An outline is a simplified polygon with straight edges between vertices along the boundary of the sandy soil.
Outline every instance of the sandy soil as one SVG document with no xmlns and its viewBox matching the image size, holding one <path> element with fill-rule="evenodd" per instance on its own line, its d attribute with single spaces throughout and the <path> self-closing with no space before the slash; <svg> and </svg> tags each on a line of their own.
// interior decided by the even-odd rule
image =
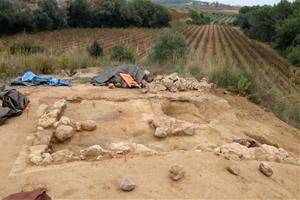
<svg viewBox="0 0 300 200">
<path fill-rule="evenodd" d="M 260 173 L 258 169 L 259 162 L 254 160 L 233 161 L 217 156 L 212 152 L 200 152 L 192 150 L 195 145 L 205 142 L 221 145 L 234 139 L 249 136 L 263 143 L 279 146 L 296 155 L 300 156 L 300 131 L 277 119 L 274 115 L 251 103 L 242 97 L 201 92 L 185 92 L 173 94 L 165 92 L 156 95 L 152 94 L 142 94 L 139 90 L 119 89 L 111 90 L 105 87 L 96 87 L 85 85 L 76 85 L 70 88 L 49 88 L 45 87 L 25 88 L 17 88 L 28 95 L 31 101 L 29 115 L 25 113 L 18 117 L 9 119 L 6 124 L 0 127 L 0 198 L 23 189 L 45 186 L 53 199 L 135 199 L 147 198 L 180 199 L 186 198 L 209 199 L 300 199 L 300 166 L 270 162 L 275 174 L 269 178 Z M 76 135 L 66 143 L 54 146 L 56 150 L 67 148 L 77 151 L 81 148 L 96 144 L 105 145 L 110 142 L 135 142 L 143 144 L 164 153 L 159 155 L 147 157 L 135 155 L 128 158 L 126 163 L 123 158 L 90 162 L 82 161 L 47 167 L 34 167 L 28 168 L 22 173 L 12 175 L 11 171 L 24 143 L 27 136 L 35 132 L 38 118 L 35 113 L 39 105 L 43 103 L 50 104 L 55 101 L 75 94 L 83 98 L 82 103 L 69 103 L 64 115 L 76 120 L 93 119 L 98 123 L 96 131 L 89 133 L 84 132 Z M 178 136 L 157 140 L 153 135 L 154 131 L 147 125 L 147 120 L 156 117 L 150 102 L 153 98 L 163 102 L 165 113 L 170 116 L 199 124 L 211 123 L 211 128 L 197 133 L 193 136 Z M 168 176 L 168 168 L 175 163 L 183 166 L 186 172 L 186 177 L 178 182 L 171 181 Z M 138 186 L 133 192 L 125 193 L 119 190 L 118 183 L 124 177 L 130 177 Z M 240 176 L 231 175 L 225 168 L 233 163 L 237 164 L 241 170 Z M 198 101 L 169 101 L 175 97 L 189 99 Z"/>
</svg>

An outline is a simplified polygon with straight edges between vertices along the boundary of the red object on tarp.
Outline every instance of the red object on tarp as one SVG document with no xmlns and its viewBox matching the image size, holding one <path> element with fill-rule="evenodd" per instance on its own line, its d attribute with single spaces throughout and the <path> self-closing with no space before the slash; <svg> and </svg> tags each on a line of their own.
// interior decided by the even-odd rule
<svg viewBox="0 0 300 200">
<path fill-rule="evenodd" d="M 123 73 L 120 73 L 120 75 L 125 82 L 126 82 L 129 87 L 136 86 L 134 87 L 139 87 L 138 83 L 135 81 L 131 75 Z"/>
<path fill-rule="evenodd" d="M 33 191 L 27 192 L 21 192 L 13 194 L 12 194 L 4 198 L 3 200 L 51 200 L 51 197 L 46 194 L 46 190 L 44 189 L 38 189 Z"/>
</svg>

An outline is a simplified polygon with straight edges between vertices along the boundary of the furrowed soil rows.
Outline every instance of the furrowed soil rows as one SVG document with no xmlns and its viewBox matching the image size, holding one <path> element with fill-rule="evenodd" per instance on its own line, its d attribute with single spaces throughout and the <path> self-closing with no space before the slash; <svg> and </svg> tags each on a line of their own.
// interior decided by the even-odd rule
<svg viewBox="0 0 300 200">
<path fill-rule="evenodd" d="M 196 49 L 196 45 L 198 44 L 201 39 L 203 35 L 203 31 L 204 27 L 202 26 L 200 27 L 199 28 L 197 34 L 193 40 L 193 42 L 189 45 L 194 49 Z"/>
<path fill-rule="evenodd" d="M 225 64 L 232 60 L 239 67 L 244 70 L 251 68 L 258 73 L 265 85 L 269 85 L 269 88 L 275 87 L 280 89 L 280 91 L 286 94 L 300 94 L 299 79 L 300 79 L 296 74 L 296 70 L 293 70 L 294 66 L 291 65 L 285 60 L 279 56 L 269 48 L 259 43 L 249 39 L 236 29 L 229 26 L 217 25 L 205 25 L 200 28 L 190 28 L 188 32 L 183 33 L 186 37 L 189 44 L 198 54 L 196 54 L 200 60 L 205 60 L 207 61 L 215 55 L 223 55 Z M 233 20 L 234 17 L 232 17 L 226 21 Z"/>
<path fill-rule="evenodd" d="M 24 36 L 20 34 L 8 37 L 0 41 L 0 45 L 9 46 L 14 43 L 20 41 L 34 42 L 34 43 L 47 48 L 52 52 L 71 51 L 69 50 L 85 49 L 89 45 L 95 40 L 101 43 L 105 53 L 107 52 L 118 43 L 121 43 L 130 48 L 137 51 L 136 53 L 140 56 L 145 57 L 151 48 L 154 44 L 160 31 L 159 29 L 146 29 L 140 28 L 120 29 L 116 28 L 112 29 L 103 28 L 93 29 L 85 28 L 87 29 L 69 29 L 57 31 L 50 32 L 46 32 L 31 34 Z"/>
</svg>

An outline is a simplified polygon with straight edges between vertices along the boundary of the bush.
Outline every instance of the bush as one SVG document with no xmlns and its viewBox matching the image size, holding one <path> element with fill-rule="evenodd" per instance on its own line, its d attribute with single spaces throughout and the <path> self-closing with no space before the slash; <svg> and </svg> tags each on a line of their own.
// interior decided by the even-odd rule
<svg viewBox="0 0 300 200">
<path fill-rule="evenodd" d="M 150 59 L 155 62 L 164 62 L 169 61 L 173 62 L 181 60 L 185 62 L 189 51 L 188 45 L 183 35 L 179 33 L 174 32 L 170 30 L 166 30 L 161 33 L 158 41 L 153 48 L 150 54 Z"/>
<path fill-rule="evenodd" d="M 114 47 L 113 48 L 111 52 L 111 60 L 113 60 L 123 62 L 123 61 L 125 62 L 136 63 L 137 59 L 137 57 L 135 53 L 131 50 L 126 47 L 122 44 L 119 44 Z"/>
<path fill-rule="evenodd" d="M 94 57 L 98 57 L 103 55 L 103 50 L 100 44 L 96 41 L 94 41 L 87 49 L 88 52 L 90 56 Z"/>
<path fill-rule="evenodd" d="M 295 47 L 294 47 L 289 50 L 290 51 L 287 56 L 288 60 L 293 64 L 299 67 L 300 67 L 300 45 L 299 45 Z"/>
<path fill-rule="evenodd" d="M 192 10 L 189 14 L 192 20 L 188 22 L 190 23 L 188 24 L 202 25 L 209 24 L 211 20 L 210 19 L 210 18 L 205 16 L 201 13 L 198 13 L 197 11 Z"/>
<path fill-rule="evenodd" d="M 28 42 L 24 42 L 22 43 L 16 43 L 11 46 L 10 47 L 10 53 L 13 54 L 18 54 L 16 53 L 25 54 L 29 54 L 40 53 L 44 51 L 44 48 L 41 47 L 36 45 L 31 44 Z"/>
<path fill-rule="evenodd" d="M 76 62 L 74 62 L 74 57 L 72 55 L 65 53 L 63 53 L 57 57 L 56 62 L 55 68 L 64 70 L 67 75 L 71 76 L 77 73 L 77 69 L 80 67 L 76 65 Z"/>
<path fill-rule="evenodd" d="M 211 81 L 217 84 L 218 86 L 226 88 L 230 91 L 245 96 L 249 94 L 250 94 L 253 85 L 252 82 L 252 77 L 250 74 L 229 68 L 222 67 L 221 69 L 216 69 L 210 73 L 210 81 Z"/>
</svg>

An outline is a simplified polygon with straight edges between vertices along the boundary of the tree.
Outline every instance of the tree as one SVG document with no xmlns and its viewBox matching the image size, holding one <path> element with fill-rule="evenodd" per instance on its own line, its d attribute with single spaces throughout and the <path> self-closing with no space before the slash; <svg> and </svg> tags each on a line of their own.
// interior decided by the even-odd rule
<svg viewBox="0 0 300 200">
<path fill-rule="evenodd" d="M 36 16 L 36 19 L 39 20 L 43 20 L 44 23 L 47 21 L 49 23 L 47 26 L 43 25 L 46 27 L 52 29 L 58 29 L 66 26 L 66 13 L 64 9 L 59 7 L 56 0 L 40 0 L 38 3 L 38 9 L 36 13 L 37 14 L 40 16 Z M 40 27 L 43 23 L 38 21 L 38 23 Z"/>
<path fill-rule="evenodd" d="M 68 24 L 72 27 L 84 27 L 88 25 L 89 17 L 89 13 L 88 6 L 86 0 L 71 0 L 68 11 L 68 16 L 69 16 L 68 20 Z"/>
<path fill-rule="evenodd" d="M 289 17 L 293 12 L 291 3 L 286 0 L 281 0 L 280 3 L 279 2 L 276 6 L 275 5 L 273 9 L 274 15 L 277 20 L 281 20 L 282 21 Z"/>
<path fill-rule="evenodd" d="M 282 25 L 277 28 L 276 41 L 276 47 L 280 50 L 285 50 L 288 46 L 292 45 L 293 41 L 297 38 L 296 37 L 300 32 L 300 18 L 296 17 L 294 18 L 290 18 L 285 21 L 284 22 Z"/>
<path fill-rule="evenodd" d="M 272 7 L 270 6 L 264 6 L 259 8 L 258 8 L 251 11 L 247 13 L 247 16 L 250 27 L 248 30 L 248 33 L 250 37 L 255 38 L 259 40 L 267 42 L 267 41 L 271 41 L 275 34 L 275 21 L 273 16 Z"/>
</svg>

